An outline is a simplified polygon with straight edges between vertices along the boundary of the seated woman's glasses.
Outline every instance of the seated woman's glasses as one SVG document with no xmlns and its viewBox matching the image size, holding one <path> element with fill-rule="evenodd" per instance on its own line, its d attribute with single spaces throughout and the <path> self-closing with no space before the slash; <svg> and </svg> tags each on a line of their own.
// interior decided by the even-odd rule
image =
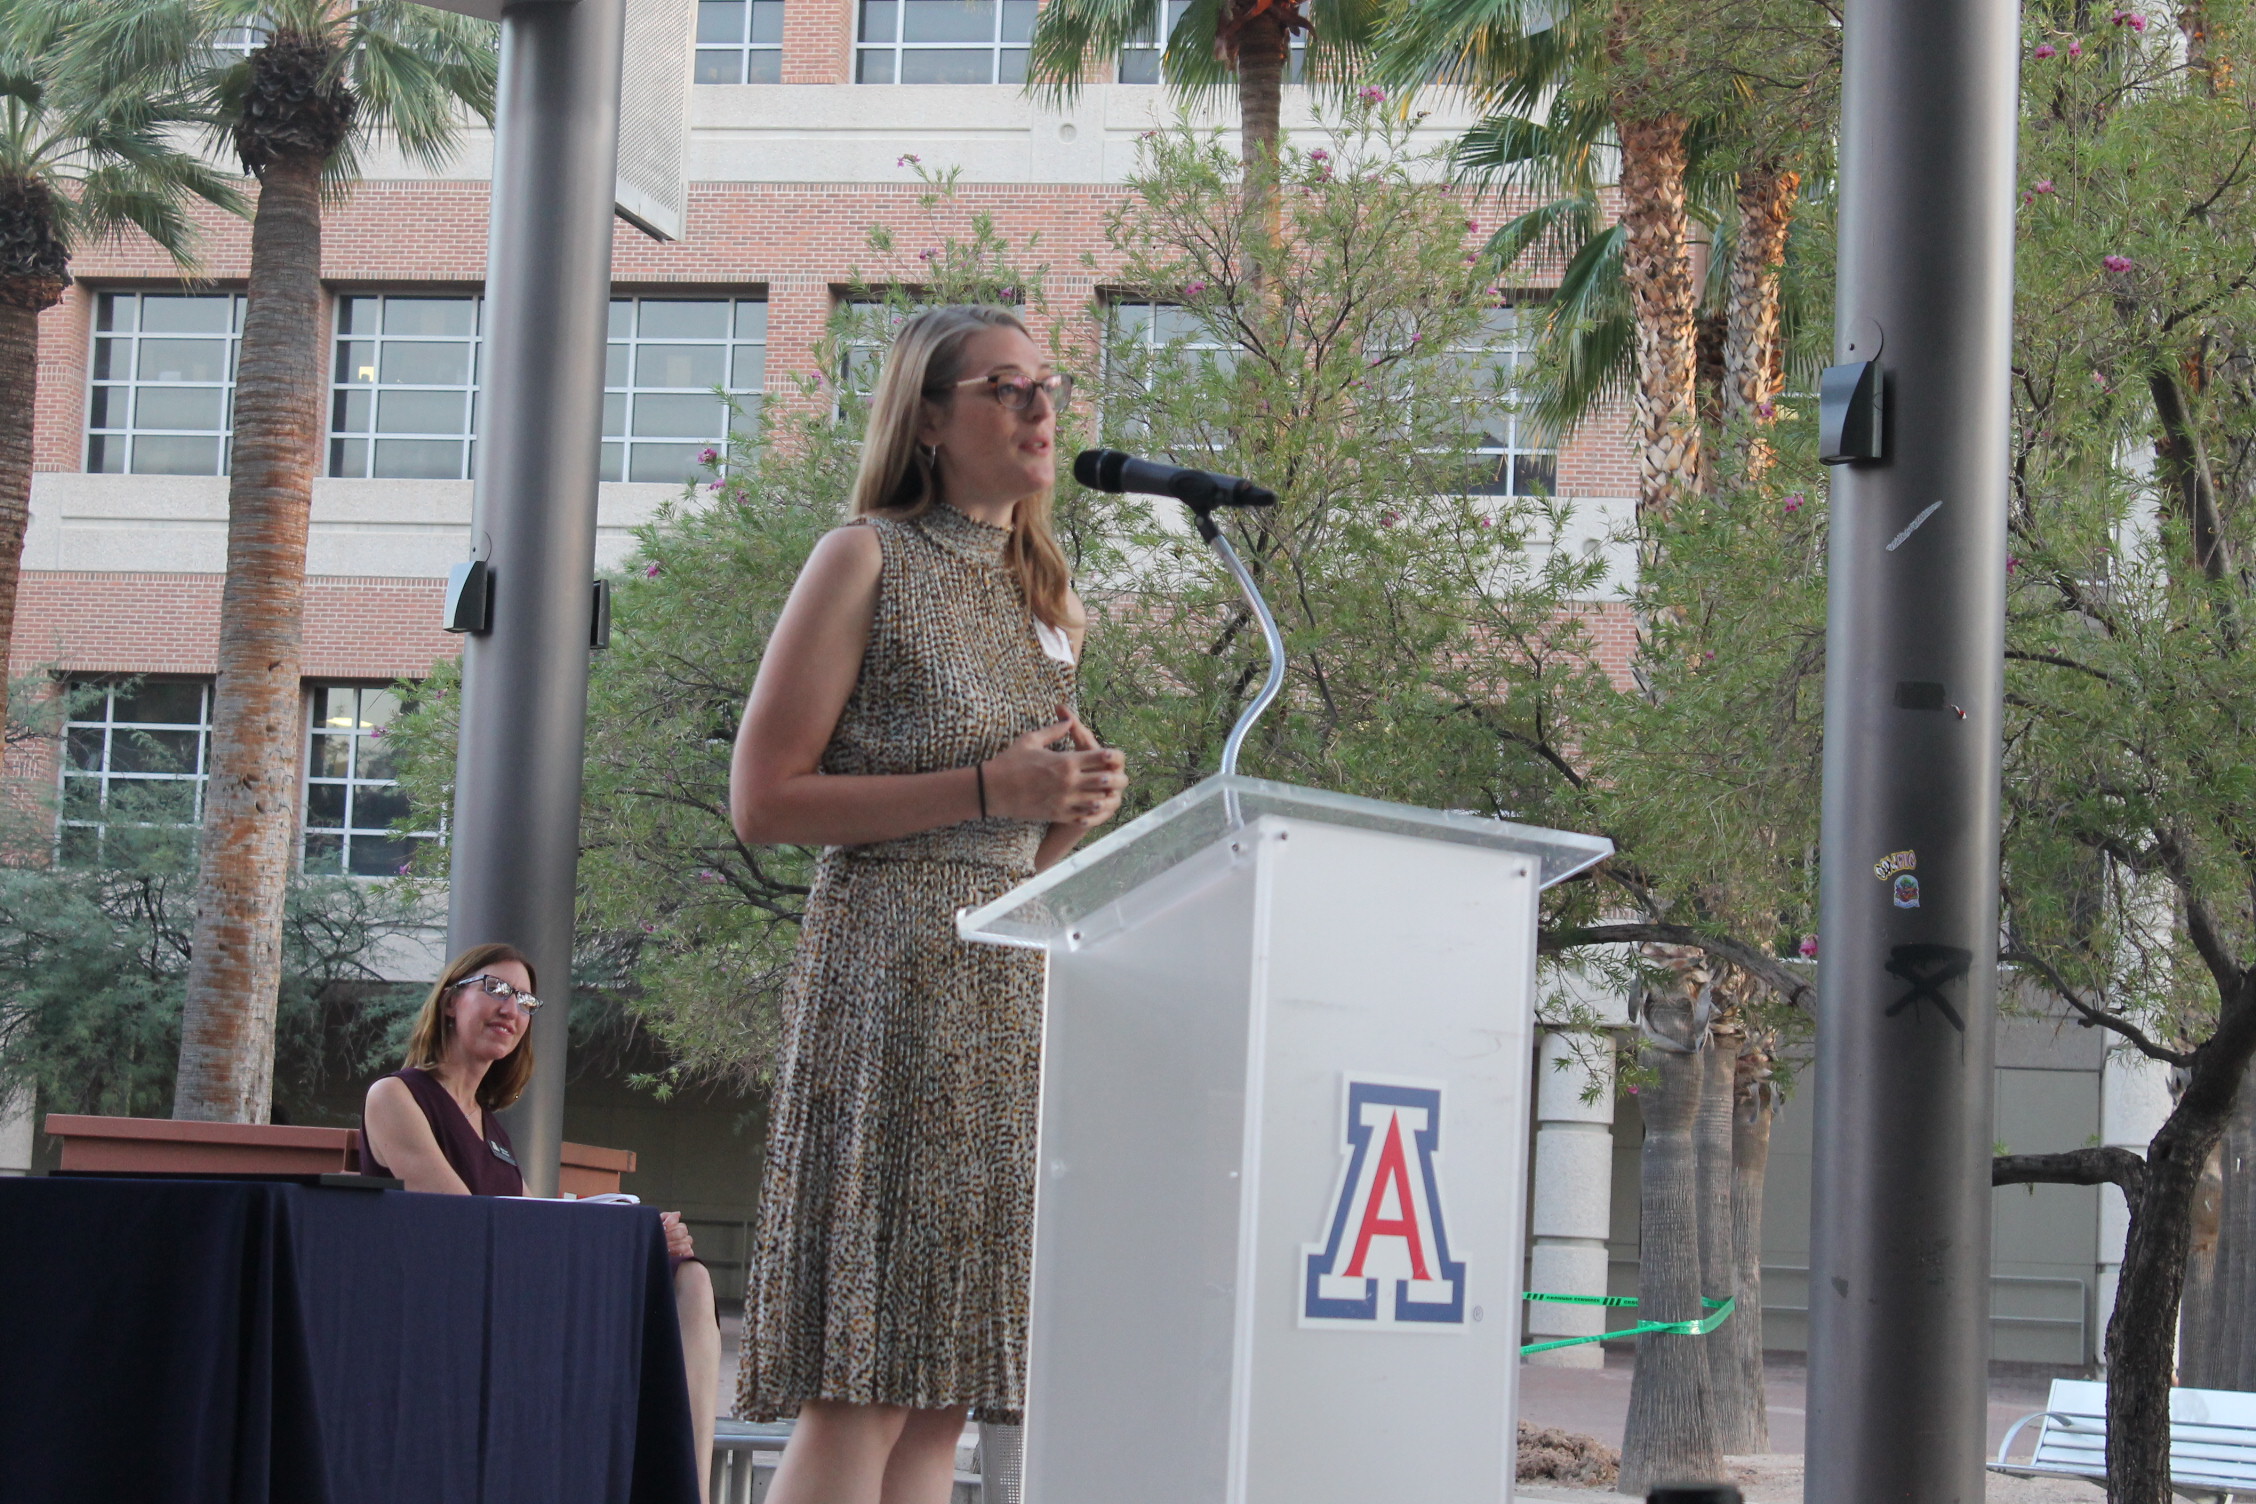
<svg viewBox="0 0 2256 1504">
<path fill-rule="evenodd" d="M 529 1015 L 537 1010 L 542 1004 L 538 998 L 491 974 L 481 974 L 464 979 L 454 985 L 458 988 L 479 984 L 488 996 L 499 998 L 514 998 L 521 1009 Z"/>
</svg>

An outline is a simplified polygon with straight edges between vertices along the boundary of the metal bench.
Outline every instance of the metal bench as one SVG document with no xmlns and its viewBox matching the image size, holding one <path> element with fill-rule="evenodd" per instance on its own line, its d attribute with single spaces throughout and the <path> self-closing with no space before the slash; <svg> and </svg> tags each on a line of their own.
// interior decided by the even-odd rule
<svg viewBox="0 0 2256 1504">
<path fill-rule="evenodd" d="M 2175 1387 L 2171 1392 L 2170 1466 L 2173 1491 L 2186 1497 L 2232 1504 L 2235 1499 L 2256 1499 L 2256 1394 Z M 2046 1408 L 2019 1419 L 2007 1432 L 1991 1470 L 2014 1476 L 2074 1476 L 2103 1482 L 2106 1477 L 2106 1385 L 2101 1381 L 2054 1380 Z M 2016 1463 L 2008 1458 L 2016 1437 L 2033 1422 L 2038 1423 L 2034 1447 L 2028 1459 Z"/>
<path fill-rule="evenodd" d="M 710 1504 L 762 1504 L 783 1448 L 793 1430 L 791 1422 L 747 1423 L 724 1419 L 717 1423 L 709 1491 Z M 958 1464 L 951 1504 L 983 1504 L 976 1443 L 977 1428 L 971 1427 L 958 1449 Z"/>
</svg>

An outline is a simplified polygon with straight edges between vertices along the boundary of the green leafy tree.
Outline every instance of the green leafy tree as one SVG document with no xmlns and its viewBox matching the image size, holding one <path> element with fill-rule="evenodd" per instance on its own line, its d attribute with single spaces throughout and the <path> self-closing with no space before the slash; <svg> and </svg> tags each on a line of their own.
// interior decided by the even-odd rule
<svg viewBox="0 0 2256 1504">
<path fill-rule="evenodd" d="M 322 202 L 351 188 L 363 148 L 378 136 L 434 168 L 449 159 L 466 118 L 492 119 L 497 68 L 495 27 L 405 0 L 141 0 L 105 7 L 87 32 L 90 47 L 163 68 L 204 100 L 214 129 L 258 183 L 234 400 L 227 563 L 195 926 L 174 1111 L 179 1118 L 261 1122 L 267 1115 L 281 958 L 280 931 L 294 852 L 305 566 L 312 484 L 319 461 L 327 385 L 320 341 Z M 263 39 L 243 57 L 215 51 L 215 38 L 247 29 Z"/>
<path fill-rule="evenodd" d="M 0 1098 L 27 1094 L 51 1110 L 133 1116 L 162 1115 L 171 1104 L 194 918 L 196 833 L 191 785 L 184 783 L 115 784 L 100 809 L 71 810 L 104 821 L 99 853 L 83 861 L 49 861 L 59 809 L 53 799 L 27 801 L 21 792 L 0 812 L 0 936 Z M 376 967 L 381 946 L 416 919 L 397 891 L 344 878 L 293 881 L 285 897 L 278 1018 L 283 1097 L 304 1110 L 332 1075 L 356 1075 L 396 1057 L 421 989 L 387 983 Z M 56 686 L 45 674 L 31 674 L 12 686 L 9 745 L 58 742 L 67 713 L 103 690 Z M 143 767 L 162 768 L 165 748 L 150 740 L 136 750 Z"/>
<path fill-rule="evenodd" d="M 152 70 L 82 39 L 102 7 L 93 0 L 11 0 L 0 8 L 0 646 L 11 638 L 33 469 L 33 426 L 37 391 L 39 315 L 64 295 L 72 255 L 84 246 L 130 231 L 141 233 L 169 254 L 185 274 L 195 270 L 194 235 L 187 208 L 198 200 L 239 212 L 241 200 L 230 181 L 183 147 L 178 136 L 204 119 L 201 100 Z"/>
</svg>

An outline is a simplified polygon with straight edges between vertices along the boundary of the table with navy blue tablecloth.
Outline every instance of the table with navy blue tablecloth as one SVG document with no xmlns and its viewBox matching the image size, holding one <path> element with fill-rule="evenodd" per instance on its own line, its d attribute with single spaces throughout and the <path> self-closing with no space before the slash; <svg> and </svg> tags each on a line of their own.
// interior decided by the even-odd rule
<svg viewBox="0 0 2256 1504">
<path fill-rule="evenodd" d="M 0 1504 L 694 1504 L 697 1492 L 687 1389 L 663 1230 L 649 1208 L 236 1182 L 52 1178 L 0 1180 Z"/>
</svg>

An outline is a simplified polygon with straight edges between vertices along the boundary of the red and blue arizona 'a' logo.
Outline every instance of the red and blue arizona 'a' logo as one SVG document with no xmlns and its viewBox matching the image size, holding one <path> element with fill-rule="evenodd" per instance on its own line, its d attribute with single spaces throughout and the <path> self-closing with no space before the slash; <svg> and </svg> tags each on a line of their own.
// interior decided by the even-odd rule
<svg viewBox="0 0 2256 1504">
<path fill-rule="evenodd" d="M 1306 1244 L 1301 1326 L 1403 1327 L 1428 1330 L 1465 1325 L 1465 1264 L 1450 1255 L 1437 1168 L 1442 1116 L 1442 1089 L 1438 1086 L 1349 1079 L 1345 1083 L 1345 1165 L 1334 1198 L 1324 1242 Z"/>
</svg>

